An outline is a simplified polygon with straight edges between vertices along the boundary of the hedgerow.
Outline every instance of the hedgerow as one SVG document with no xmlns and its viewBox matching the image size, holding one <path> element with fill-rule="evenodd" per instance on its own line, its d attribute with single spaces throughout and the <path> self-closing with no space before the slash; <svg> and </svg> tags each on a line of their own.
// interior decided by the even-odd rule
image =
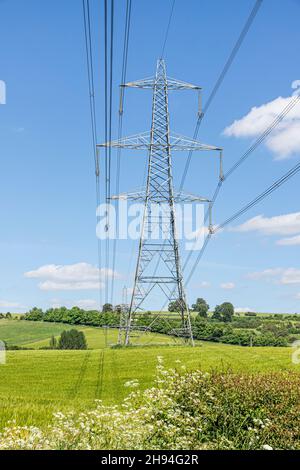
<svg viewBox="0 0 300 470">
<path fill-rule="evenodd" d="M 193 335 L 195 339 L 200 340 L 226 343 L 244 346 L 286 346 L 293 341 L 289 337 L 290 333 L 296 329 L 292 325 L 289 327 L 277 325 L 272 322 L 266 322 L 264 326 L 260 320 L 252 319 L 245 319 L 228 323 L 217 321 L 211 321 L 197 316 L 192 322 Z M 99 312 L 95 310 L 88 311 L 75 307 L 68 309 L 64 307 L 47 309 L 44 313 L 41 309 L 34 308 L 24 315 L 23 319 L 33 321 L 58 322 L 75 325 L 85 325 L 99 327 L 107 326 L 112 327 L 118 327 L 120 322 L 120 314 L 116 312 Z M 172 335 L 174 331 L 181 328 L 181 320 L 177 318 L 165 320 L 164 318 L 157 318 L 154 322 L 152 312 L 137 316 L 135 320 L 135 326 L 151 327 L 153 333 Z M 249 330 L 258 326 L 260 331 Z M 248 322 L 248 330 L 245 328 Z M 240 329 L 245 331 L 237 331 Z"/>
</svg>

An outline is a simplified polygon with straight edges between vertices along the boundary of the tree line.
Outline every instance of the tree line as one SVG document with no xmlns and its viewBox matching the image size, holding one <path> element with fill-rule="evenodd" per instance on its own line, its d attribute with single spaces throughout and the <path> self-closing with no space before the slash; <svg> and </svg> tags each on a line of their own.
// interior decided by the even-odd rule
<svg viewBox="0 0 300 470">
<path fill-rule="evenodd" d="M 234 314 L 234 307 L 232 303 L 228 302 L 225 302 L 220 305 L 216 306 L 212 314 L 211 319 L 227 323 L 232 321 Z M 191 311 L 196 312 L 201 318 L 208 318 L 208 314 L 210 306 L 208 304 L 203 298 L 197 298 L 196 303 L 192 305 Z M 168 308 L 169 312 L 181 312 L 181 304 L 179 300 L 174 301 L 170 302 Z"/>
</svg>

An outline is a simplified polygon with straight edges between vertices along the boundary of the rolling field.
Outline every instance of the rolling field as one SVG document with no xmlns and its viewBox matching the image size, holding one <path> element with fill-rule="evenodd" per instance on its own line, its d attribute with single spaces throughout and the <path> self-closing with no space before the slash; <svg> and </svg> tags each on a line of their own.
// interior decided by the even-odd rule
<svg viewBox="0 0 300 470">
<path fill-rule="evenodd" d="M 8 345 L 15 345 L 30 348 L 37 349 L 49 346 L 49 342 L 52 335 L 58 338 L 62 331 L 74 328 L 80 331 L 84 331 L 89 349 L 101 349 L 117 343 L 118 333 L 118 329 L 107 329 L 58 323 L 36 322 L 12 320 L 0 320 L 0 340 L 7 342 Z M 173 344 L 174 340 L 168 336 L 153 333 L 151 334 L 143 335 L 135 340 L 137 343 L 146 344 L 167 344 Z"/>
<path fill-rule="evenodd" d="M 109 340 L 105 341 L 105 335 L 101 329 L 84 327 L 80 329 L 85 331 L 90 348 L 95 348 L 85 351 L 30 350 L 22 351 L 8 351 L 6 364 L 0 365 L 0 429 L 10 420 L 15 419 L 18 424 L 35 424 L 43 427 L 50 421 L 54 410 L 81 409 L 92 406 L 95 399 L 101 399 L 107 404 L 119 404 L 130 391 L 125 385 L 127 381 L 137 379 L 142 389 L 152 385 L 158 356 L 163 356 L 166 366 L 177 366 L 177 359 L 189 369 L 200 368 L 204 370 L 229 368 L 235 371 L 246 371 L 256 373 L 263 371 L 293 370 L 300 371 L 300 365 L 294 365 L 291 360 L 292 348 L 273 348 L 269 347 L 251 348 L 204 342 L 193 348 L 187 346 L 169 345 L 134 347 L 126 349 L 112 349 L 106 346 L 111 341 L 116 343 L 117 330 L 108 330 L 107 335 Z M 40 324 L 28 322 L 0 321 L 0 338 L 5 339 L 3 333 L 15 344 L 31 345 L 36 348 L 48 341 L 50 336 L 66 329 L 66 325 Z M 162 342 L 170 341 L 169 337 L 159 336 Z M 8 322 L 13 330 L 9 331 Z"/>
</svg>

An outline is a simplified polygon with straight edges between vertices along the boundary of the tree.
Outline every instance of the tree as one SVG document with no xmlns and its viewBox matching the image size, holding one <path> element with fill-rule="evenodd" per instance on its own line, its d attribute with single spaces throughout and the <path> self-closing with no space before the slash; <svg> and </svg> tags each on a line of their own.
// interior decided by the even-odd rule
<svg viewBox="0 0 300 470">
<path fill-rule="evenodd" d="M 56 349 L 57 347 L 57 341 L 54 335 L 53 334 L 50 340 L 50 344 L 49 342 L 50 349 Z"/>
<path fill-rule="evenodd" d="M 221 305 L 222 311 L 223 321 L 226 322 L 232 322 L 232 319 L 234 315 L 234 308 L 233 304 L 229 302 L 226 302 Z"/>
<path fill-rule="evenodd" d="M 37 321 L 42 321 L 43 319 L 43 310 L 39 308 L 35 307 L 30 310 L 30 311 L 25 314 L 25 318 L 26 320 Z"/>
<path fill-rule="evenodd" d="M 212 319 L 224 322 L 231 322 L 234 314 L 234 309 L 233 305 L 229 302 L 225 302 L 220 305 L 217 305 L 212 316 Z"/>
<path fill-rule="evenodd" d="M 59 339 L 58 344 L 58 349 L 87 349 L 87 345 L 86 340 L 84 333 L 75 329 L 72 329 L 67 331 L 63 331 Z"/>
<path fill-rule="evenodd" d="M 209 309 L 209 306 L 207 302 L 202 298 L 197 298 L 196 303 L 192 305 L 192 309 L 199 314 L 200 317 L 207 318 L 207 314 Z"/>
<path fill-rule="evenodd" d="M 253 312 L 245 312 L 245 316 L 252 317 L 258 316 L 257 315 L 257 313 Z"/>
<path fill-rule="evenodd" d="M 182 308 L 181 307 L 181 303 L 179 299 L 170 302 L 168 306 L 168 311 L 171 312 L 180 312 Z"/>
<path fill-rule="evenodd" d="M 6 319 L 12 319 L 12 316 L 10 312 L 7 312 L 5 316 Z"/>
<path fill-rule="evenodd" d="M 81 323 L 80 322 L 80 321 L 84 312 L 79 308 L 79 307 L 75 306 L 68 311 L 67 316 L 68 323 L 75 324 Z"/>
<path fill-rule="evenodd" d="M 102 312 L 105 313 L 109 312 L 113 312 L 113 308 L 112 304 L 108 303 L 105 303 L 102 308 Z"/>
<path fill-rule="evenodd" d="M 218 304 L 215 308 L 211 318 L 212 318 L 212 320 L 222 321 L 221 306 L 219 305 Z"/>
</svg>

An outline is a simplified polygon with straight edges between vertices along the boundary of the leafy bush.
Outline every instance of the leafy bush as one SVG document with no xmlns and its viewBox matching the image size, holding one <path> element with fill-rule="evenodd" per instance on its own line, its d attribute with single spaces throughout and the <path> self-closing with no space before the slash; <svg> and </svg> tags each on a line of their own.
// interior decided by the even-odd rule
<svg viewBox="0 0 300 470">
<path fill-rule="evenodd" d="M 112 312 L 100 313 L 95 310 L 86 311 L 77 307 L 75 307 L 68 309 L 65 307 L 61 307 L 59 308 L 53 308 L 49 309 L 44 313 L 42 317 L 43 321 L 49 322 L 53 322 L 64 323 L 75 325 L 76 324 L 102 327 L 103 326 L 119 326 L 119 314 Z M 26 314 L 25 316 L 25 320 L 35 320 L 32 315 Z"/>
<path fill-rule="evenodd" d="M 24 320 L 37 321 L 42 321 L 43 319 L 43 313 L 42 309 L 35 307 L 32 309 L 23 316 Z"/>
<path fill-rule="evenodd" d="M 194 312 L 198 312 L 198 315 L 203 318 L 207 318 L 208 316 L 209 304 L 202 298 L 197 298 L 196 303 L 192 305 L 192 308 Z"/>
<path fill-rule="evenodd" d="M 168 306 L 168 311 L 171 312 L 180 312 L 182 307 L 181 304 L 180 300 L 178 299 L 179 300 L 171 301 Z"/>
<path fill-rule="evenodd" d="M 240 317 L 238 318 L 234 317 L 233 320 L 233 327 L 236 328 L 255 329 L 259 327 L 262 323 L 262 320 L 258 319 L 260 318 L 244 317 Z"/>
<path fill-rule="evenodd" d="M 85 336 L 83 332 L 73 329 L 67 331 L 63 331 L 59 339 L 58 344 L 58 349 L 73 349 L 71 350 L 78 349 L 87 349 L 87 345 Z"/>
<path fill-rule="evenodd" d="M 49 349 L 56 349 L 57 347 L 57 340 L 54 335 L 52 335 L 49 343 Z"/>
<path fill-rule="evenodd" d="M 229 302 L 225 302 L 220 305 L 216 306 L 211 319 L 224 322 L 231 322 L 234 315 L 234 309 L 233 305 Z"/>
<path fill-rule="evenodd" d="M 193 324 L 193 333 L 195 339 L 211 341 L 220 341 L 220 338 L 227 334 L 232 333 L 232 328 L 228 325 L 224 325 L 224 323 L 210 323 L 204 320 L 197 316 Z"/>
<path fill-rule="evenodd" d="M 102 312 L 105 313 L 109 312 L 113 312 L 114 309 L 112 304 L 108 303 L 105 303 L 102 308 Z"/>
</svg>

